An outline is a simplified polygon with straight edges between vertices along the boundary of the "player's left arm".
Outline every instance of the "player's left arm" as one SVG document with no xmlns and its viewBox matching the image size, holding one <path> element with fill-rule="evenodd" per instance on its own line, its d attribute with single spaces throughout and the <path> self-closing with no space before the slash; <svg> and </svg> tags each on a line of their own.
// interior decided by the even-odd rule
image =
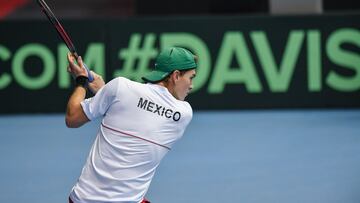
<svg viewBox="0 0 360 203">
<path fill-rule="evenodd" d="M 81 126 L 90 120 L 86 115 L 80 103 L 85 99 L 87 89 L 86 85 L 79 85 L 77 84 L 72 94 L 69 99 L 66 110 L 65 122 L 67 127 L 72 128 L 76 128 Z M 87 76 L 87 72 L 83 66 L 83 62 L 80 56 L 77 61 L 78 65 L 74 62 L 75 59 L 73 55 L 69 53 L 68 56 L 69 65 L 67 70 L 76 78 L 80 76 Z M 94 80 L 92 83 L 88 83 L 89 88 L 94 94 L 105 85 L 104 81 L 103 81 L 102 77 L 93 72 L 90 73 L 94 76 Z"/>
<path fill-rule="evenodd" d="M 66 126 L 70 128 L 76 128 L 81 126 L 87 122 L 89 121 L 89 120 L 85 114 L 81 106 L 81 101 L 85 100 L 86 94 L 86 90 L 85 88 L 81 86 L 77 86 L 72 94 L 69 99 L 66 110 L 66 114 L 65 118 Z"/>
</svg>

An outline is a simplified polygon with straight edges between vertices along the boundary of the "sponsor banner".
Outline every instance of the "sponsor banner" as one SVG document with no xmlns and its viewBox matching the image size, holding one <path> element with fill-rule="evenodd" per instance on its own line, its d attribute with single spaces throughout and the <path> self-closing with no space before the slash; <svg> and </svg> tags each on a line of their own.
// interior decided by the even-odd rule
<svg viewBox="0 0 360 203">
<path fill-rule="evenodd" d="M 297 16 L 265 17 L 201 17 L 165 18 L 135 18 L 112 20 L 101 20 L 63 21 L 64 26 L 70 35 L 87 65 L 96 72 L 102 75 L 107 82 L 115 77 L 121 76 L 140 81 L 140 77 L 152 69 L 155 57 L 164 47 L 179 46 L 187 48 L 199 57 L 199 66 L 194 83 L 194 91 L 188 98 L 194 109 L 296 108 L 337 108 L 360 107 L 360 15 L 345 15 Z M 44 19 L 39 21 L 25 21 L 1 22 L 0 27 L 0 90 L 2 107 L 0 113 L 34 113 L 64 112 L 67 100 L 73 88 L 72 79 L 66 71 L 67 63 L 66 55 L 68 51 L 66 46 L 60 40 L 51 24 Z"/>
</svg>

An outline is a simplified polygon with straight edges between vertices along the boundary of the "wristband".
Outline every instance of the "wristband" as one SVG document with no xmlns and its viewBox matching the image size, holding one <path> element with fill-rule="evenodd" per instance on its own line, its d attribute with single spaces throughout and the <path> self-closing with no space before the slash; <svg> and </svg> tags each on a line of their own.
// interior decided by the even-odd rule
<svg viewBox="0 0 360 203">
<path fill-rule="evenodd" d="M 86 87 L 89 80 L 88 77 L 84 76 L 77 76 L 75 80 L 76 86 L 81 86 L 85 88 Z"/>
</svg>

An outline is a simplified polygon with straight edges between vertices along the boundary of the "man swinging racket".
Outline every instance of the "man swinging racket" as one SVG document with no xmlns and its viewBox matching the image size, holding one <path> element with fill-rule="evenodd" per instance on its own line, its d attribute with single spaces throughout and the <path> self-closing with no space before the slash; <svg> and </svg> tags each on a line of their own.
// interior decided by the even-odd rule
<svg viewBox="0 0 360 203">
<path fill-rule="evenodd" d="M 171 47 L 162 51 L 156 59 L 155 69 L 147 75 L 142 78 L 146 83 L 145 84 L 134 82 L 122 77 L 116 78 L 105 84 L 101 77 L 92 71 L 94 81 L 89 83 L 82 59 L 79 57 L 76 65 L 74 55 L 68 54 L 69 65 L 68 70 L 76 79 L 76 86 L 67 104 L 66 117 L 66 125 L 71 128 L 78 128 L 87 122 L 99 117 L 103 117 L 100 128 L 79 178 L 71 191 L 69 199 L 69 203 L 102 203 L 106 202 L 127 203 L 141 203 L 150 202 L 144 199 L 157 167 L 162 159 L 172 146 L 183 134 L 192 117 L 192 109 L 188 102 L 183 101 L 193 87 L 192 80 L 195 76 L 197 66 L 194 55 L 186 49 L 178 47 Z M 96 95 L 85 100 L 87 88 Z"/>
</svg>

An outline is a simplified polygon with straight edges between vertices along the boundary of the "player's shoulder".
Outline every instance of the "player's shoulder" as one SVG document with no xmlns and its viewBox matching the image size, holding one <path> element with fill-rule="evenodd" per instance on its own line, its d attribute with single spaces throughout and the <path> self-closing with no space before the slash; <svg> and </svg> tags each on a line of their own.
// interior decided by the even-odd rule
<svg viewBox="0 0 360 203">
<path fill-rule="evenodd" d="M 117 77 L 113 79 L 116 84 L 115 86 L 117 87 L 118 91 L 125 93 L 126 93 L 129 91 L 131 91 L 133 93 L 137 92 L 141 92 L 143 93 L 149 88 L 146 88 L 145 84 L 139 82 L 133 81 L 127 78 L 123 77 Z"/>
<path fill-rule="evenodd" d="M 180 101 L 184 107 L 185 108 L 190 109 L 188 110 L 192 110 L 192 108 L 189 102 L 185 101 Z"/>
<path fill-rule="evenodd" d="M 186 101 L 182 101 L 178 100 L 178 107 L 179 105 L 181 109 L 185 112 L 191 117 L 192 117 L 193 111 L 191 106 L 189 102 Z"/>
<path fill-rule="evenodd" d="M 136 86 L 141 86 L 142 84 L 138 82 L 134 81 L 131 80 L 125 77 L 124 77 L 118 76 L 120 77 L 117 77 L 111 80 L 118 85 L 123 86 L 129 86 L 127 87 Z"/>
<path fill-rule="evenodd" d="M 121 77 L 117 77 L 111 80 L 114 81 L 118 83 L 127 83 L 131 82 L 131 80 L 127 78 L 123 77 L 119 76 Z"/>
</svg>

